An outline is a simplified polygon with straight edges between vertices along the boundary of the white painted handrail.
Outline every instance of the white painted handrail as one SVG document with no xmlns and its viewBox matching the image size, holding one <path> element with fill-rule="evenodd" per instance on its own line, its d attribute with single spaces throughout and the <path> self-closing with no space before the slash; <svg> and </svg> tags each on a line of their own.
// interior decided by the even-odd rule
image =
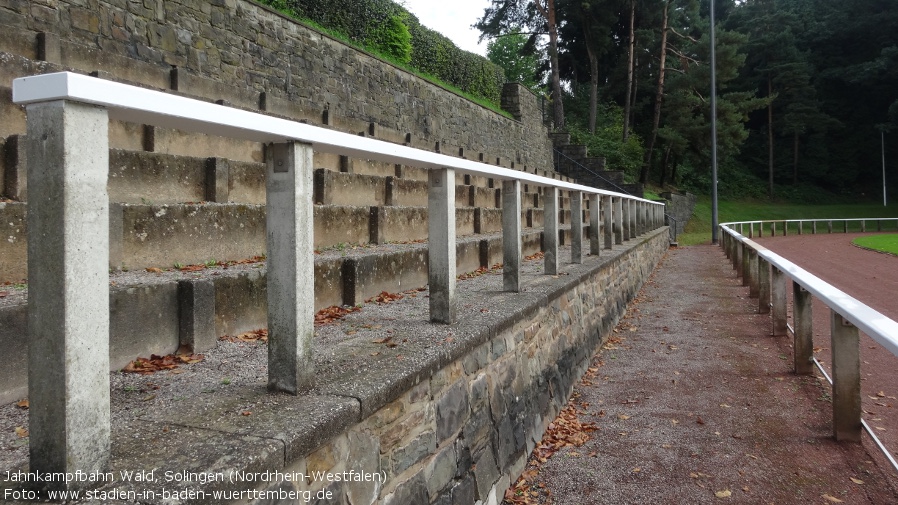
<svg viewBox="0 0 898 505">
<path fill-rule="evenodd" d="M 570 263 L 581 263 L 582 233 L 581 193 L 589 194 L 593 240 L 589 241 L 592 255 L 600 254 L 598 211 L 604 210 L 604 249 L 655 229 L 664 226 L 664 205 L 648 200 L 337 131 L 258 113 L 73 73 L 67 72 L 18 78 L 13 83 L 13 102 L 27 107 L 28 185 L 32 193 L 28 203 L 29 296 L 28 300 L 31 470 L 45 473 L 102 471 L 108 466 L 110 437 L 109 355 L 108 132 L 109 119 L 266 143 L 266 228 L 269 349 L 268 388 L 297 394 L 313 386 L 314 282 L 312 179 L 314 151 L 324 152 L 428 169 L 428 278 L 431 322 L 456 322 L 456 270 L 455 171 L 502 180 L 504 288 L 509 291 L 520 291 L 521 255 L 521 181 L 546 187 L 544 228 L 545 272 L 554 275 L 558 268 L 560 190 L 571 191 L 572 228 L 575 234 Z"/>
<path fill-rule="evenodd" d="M 102 106 L 108 110 L 110 119 L 267 143 L 294 141 L 310 144 L 317 151 L 430 169 L 451 168 L 463 173 L 507 180 L 517 180 L 567 190 L 618 197 L 663 207 L 661 203 L 624 194 L 566 182 L 520 171 L 418 149 L 371 138 L 354 135 L 308 124 L 193 99 L 176 95 L 68 72 L 22 77 L 13 81 L 13 102 L 21 105 L 58 100 L 65 100 Z"/>
<path fill-rule="evenodd" d="M 766 313 L 772 308 L 774 335 L 782 335 L 790 328 L 794 336 L 794 361 L 796 373 L 810 374 L 814 364 L 811 309 L 811 295 L 823 302 L 831 311 L 831 339 L 833 399 L 833 429 L 836 440 L 859 441 L 864 424 L 861 415 L 859 340 L 859 329 L 894 355 L 898 357 L 898 322 L 877 311 L 790 261 L 744 235 L 746 228 L 752 233 L 755 225 L 763 223 L 847 222 L 880 221 L 896 221 L 895 218 L 852 219 L 825 219 L 733 222 L 720 224 L 723 239 L 721 243 L 746 285 L 750 286 L 750 296 L 759 298 L 759 312 Z M 794 324 L 791 329 L 787 324 L 786 278 L 793 281 L 794 311 Z M 868 433 L 882 447 L 875 434 L 868 429 Z M 887 453 L 894 466 L 894 459 Z"/>
<path fill-rule="evenodd" d="M 725 223 L 720 226 L 725 232 L 741 242 L 749 246 L 772 265 L 784 272 L 792 279 L 869 336 L 885 347 L 894 355 L 898 357 L 898 323 L 842 291 L 760 244 L 727 227 L 740 223 Z M 794 222 L 798 220 L 788 220 Z"/>
</svg>

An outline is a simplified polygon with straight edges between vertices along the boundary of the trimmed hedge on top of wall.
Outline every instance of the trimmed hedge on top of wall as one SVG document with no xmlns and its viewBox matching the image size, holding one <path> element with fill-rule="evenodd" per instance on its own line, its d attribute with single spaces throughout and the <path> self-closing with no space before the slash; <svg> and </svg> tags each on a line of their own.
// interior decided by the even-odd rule
<svg viewBox="0 0 898 505">
<path fill-rule="evenodd" d="M 461 49 L 445 36 L 422 25 L 415 16 L 391 0 L 264 0 L 256 0 L 283 11 L 287 11 L 318 24 L 325 28 L 342 34 L 355 43 L 372 48 L 400 63 L 407 64 L 421 72 L 428 74 L 463 91 L 482 98 L 498 105 L 501 100 L 501 92 L 505 81 L 503 69 L 481 56 Z"/>
</svg>

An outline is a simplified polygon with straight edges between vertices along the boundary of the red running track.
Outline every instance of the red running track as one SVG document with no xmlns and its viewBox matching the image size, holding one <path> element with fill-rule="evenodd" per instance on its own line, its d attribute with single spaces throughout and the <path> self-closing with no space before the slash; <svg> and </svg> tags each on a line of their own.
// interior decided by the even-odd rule
<svg viewBox="0 0 898 505">
<path fill-rule="evenodd" d="M 898 257 L 859 248 L 850 244 L 853 239 L 871 233 L 849 233 L 842 234 L 793 235 L 789 236 L 756 238 L 754 240 L 867 305 L 894 320 L 898 320 Z M 898 358 L 867 336 L 861 335 L 862 407 L 864 411 L 864 418 L 894 457 L 898 458 Z M 823 302 L 815 299 L 813 305 L 813 316 L 815 354 L 830 374 L 830 312 Z M 790 325 L 791 323 L 791 282 L 788 282 Z"/>
</svg>

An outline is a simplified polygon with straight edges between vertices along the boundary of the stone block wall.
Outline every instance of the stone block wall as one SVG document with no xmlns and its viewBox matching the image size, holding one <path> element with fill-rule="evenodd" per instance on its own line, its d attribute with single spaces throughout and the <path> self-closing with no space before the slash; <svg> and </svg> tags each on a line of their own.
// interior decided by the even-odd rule
<svg viewBox="0 0 898 505">
<path fill-rule="evenodd" d="M 665 213 L 672 216 L 676 219 L 676 234 L 683 233 L 687 224 L 691 218 L 696 204 L 696 196 L 690 193 L 681 194 L 669 192 L 665 192 L 660 195 L 665 201 L 666 206 Z M 675 223 L 671 222 L 669 225 L 674 228 Z"/>
<path fill-rule="evenodd" d="M 551 148 L 535 96 L 518 85 L 508 85 L 505 90 L 515 96 L 515 120 L 503 116 L 290 19 L 251 0 L 194 1 L 190 0 L 147 0 L 139 3 L 110 0 L 26 0 L 0 3 L 0 47 L 7 69 L 0 73 L 0 88 L 8 90 L 13 77 L 64 67 L 159 88 L 166 88 L 235 106 L 264 110 L 328 125 L 352 133 L 362 132 L 382 138 L 409 138 L 421 146 L 452 145 L 472 153 L 487 153 L 487 159 L 501 158 L 507 167 L 510 163 L 551 169 Z M 124 126 L 112 127 L 113 146 L 134 150 L 149 146 L 158 151 L 201 156 L 219 156 L 246 161 L 260 161 L 258 147 L 216 143 L 209 140 L 199 143 L 182 134 Z M 23 113 L 17 110 L 0 130 L 0 138 L 24 132 Z M 201 143 L 218 153 L 191 153 Z M 0 101 L 10 108 L 8 93 L 1 94 Z"/>
<path fill-rule="evenodd" d="M 524 470 L 527 458 L 548 425 L 567 402 L 573 385 L 587 369 L 589 360 L 613 328 L 667 249 L 667 230 L 663 228 L 646 235 L 625 251 L 587 266 L 537 289 L 538 294 L 518 306 L 499 307 L 507 317 L 473 342 L 462 343 L 470 349 L 446 365 L 403 388 L 391 398 L 359 396 L 363 419 L 287 466 L 285 471 L 337 473 L 351 471 L 386 475 L 385 482 L 335 482 L 327 485 L 335 503 L 429 504 L 500 504 L 505 490 Z M 303 483 L 277 482 L 269 489 L 303 489 Z"/>
</svg>

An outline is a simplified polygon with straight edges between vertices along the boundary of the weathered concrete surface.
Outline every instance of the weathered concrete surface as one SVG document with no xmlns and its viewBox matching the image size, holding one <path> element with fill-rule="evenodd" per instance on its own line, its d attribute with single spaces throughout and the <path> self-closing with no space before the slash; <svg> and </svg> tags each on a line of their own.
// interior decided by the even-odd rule
<svg viewBox="0 0 898 505">
<path fill-rule="evenodd" d="M 563 262 L 561 276 L 544 276 L 540 261 L 531 261 L 523 277 L 523 293 L 503 293 L 501 275 L 486 275 L 460 282 L 459 324 L 431 325 L 424 320 L 429 300 L 421 292 L 389 304 L 369 304 L 337 323 L 316 328 L 316 335 L 328 352 L 315 353 L 319 387 L 312 396 L 267 395 L 264 391 L 264 372 L 257 371 L 250 353 L 265 353 L 265 345 L 234 345 L 227 361 L 214 358 L 194 365 L 202 393 L 183 403 L 184 389 L 169 384 L 183 375 L 145 378 L 161 386 L 150 399 L 127 390 L 141 376 L 128 376 L 114 391 L 118 411 L 114 433 L 112 470 L 157 469 L 196 472 L 259 471 L 381 471 L 388 479 L 384 483 L 260 482 L 223 486 L 229 489 L 330 489 L 339 500 L 385 503 L 444 503 L 454 499 L 466 503 L 499 499 L 513 476 L 523 469 L 527 454 L 560 407 L 594 349 L 608 332 L 666 247 L 666 229 L 600 257 L 586 257 L 582 266 Z M 160 489 L 163 483 L 140 484 L 116 481 L 103 489 Z M 199 483 L 194 477 L 182 484 L 196 489 L 222 489 L 222 482 Z M 241 366 L 254 371 L 245 378 L 234 369 Z M 395 348 L 376 343 L 387 337 L 397 344 Z M 236 372 L 240 383 L 226 385 Z M 155 408 L 151 405 L 171 405 L 179 408 Z"/>
<path fill-rule="evenodd" d="M 735 278 L 720 248 L 708 245 L 673 249 L 640 294 L 612 340 L 592 360 L 593 374 L 575 387 L 581 422 L 595 422 L 598 428 L 584 446 L 564 448 L 544 464 L 535 480 L 551 493 L 553 503 L 832 503 L 873 504 L 895 503 L 898 497 L 885 475 L 892 470 L 873 463 L 869 444 L 837 444 L 832 438 L 828 390 L 814 377 L 792 375 L 789 340 L 770 336 L 769 315 L 757 315 L 757 304 Z M 714 493 L 728 491 L 732 496 L 718 499 Z"/>
<path fill-rule="evenodd" d="M 110 434 L 108 371 L 109 365 L 109 289 L 108 280 L 109 248 L 109 206 L 106 188 L 108 140 L 108 116 L 106 110 L 84 104 L 56 101 L 28 106 L 28 184 L 31 189 L 31 209 L 27 216 L 29 228 L 35 230 L 28 239 L 29 284 L 28 351 L 30 403 L 30 469 L 41 472 L 104 471 L 107 466 Z M 79 488 L 85 485 L 79 482 L 50 482 L 47 488 Z"/>
</svg>

